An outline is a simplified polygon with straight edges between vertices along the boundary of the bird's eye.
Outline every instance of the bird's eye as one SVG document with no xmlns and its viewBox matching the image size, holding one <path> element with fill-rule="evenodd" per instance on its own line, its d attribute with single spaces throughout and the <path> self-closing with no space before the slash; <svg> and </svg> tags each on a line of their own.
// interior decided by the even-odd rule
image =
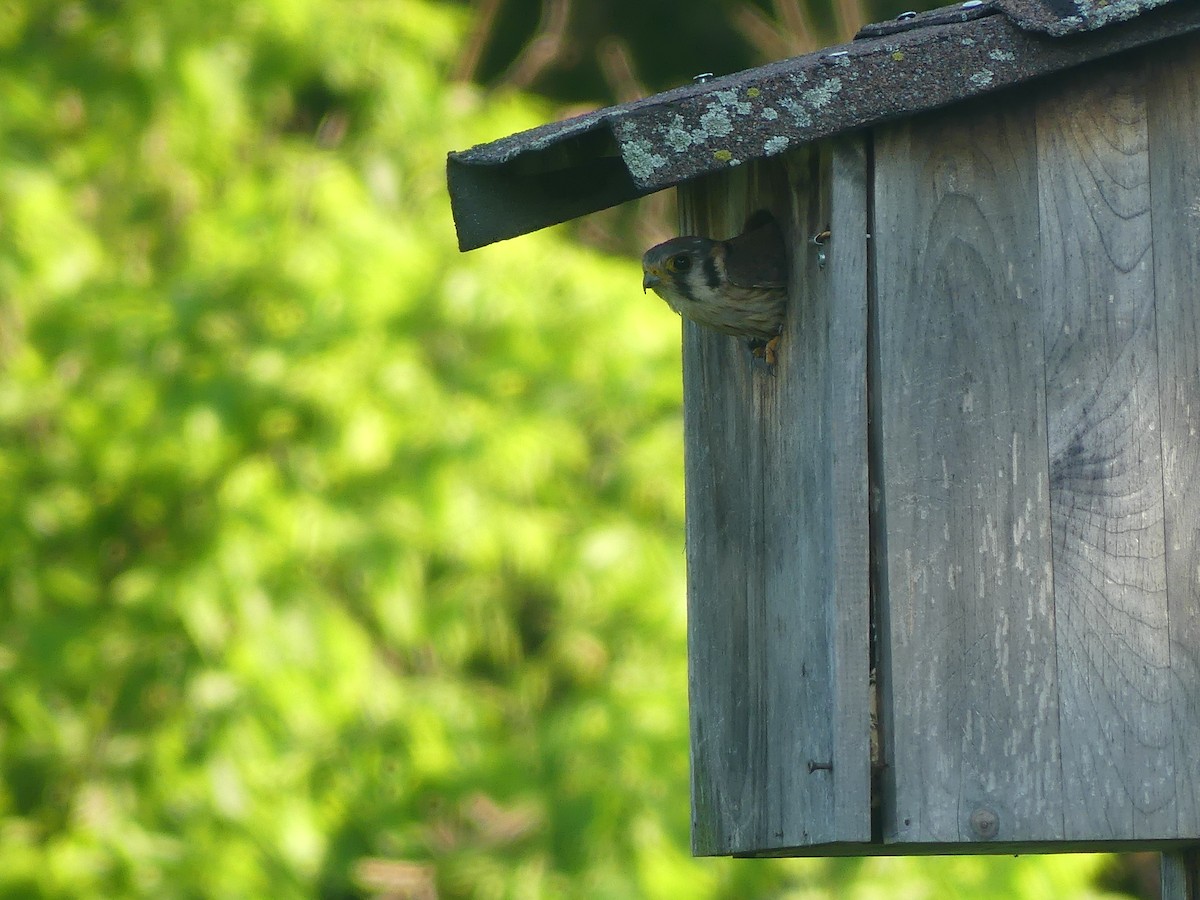
<svg viewBox="0 0 1200 900">
<path fill-rule="evenodd" d="M 683 272 L 688 270 L 691 265 L 691 260 L 689 256 L 685 254 L 679 254 L 671 259 L 671 268 L 675 271 Z"/>
</svg>

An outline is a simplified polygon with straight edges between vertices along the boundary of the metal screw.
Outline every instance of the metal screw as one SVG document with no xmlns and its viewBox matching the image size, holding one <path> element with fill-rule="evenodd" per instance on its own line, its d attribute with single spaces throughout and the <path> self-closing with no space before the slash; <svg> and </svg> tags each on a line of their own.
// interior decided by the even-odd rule
<svg viewBox="0 0 1200 900">
<path fill-rule="evenodd" d="M 982 839 L 993 839 L 998 834 L 999 822 L 998 815 L 992 810 L 981 807 L 973 812 L 970 817 L 970 827 L 977 836 Z"/>
<path fill-rule="evenodd" d="M 825 267 L 827 259 L 827 252 L 825 246 L 831 235 L 830 230 L 824 230 L 814 235 L 811 239 L 811 243 L 817 247 L 817 263 L 820 270 Z"/>
<path fill-rule="evenodd" d="M 896 20 L 906 20 L 914 18 L 918 15 L 915 11 L 905 11 L 896 16 Z"/>
<path fill-rule="evenodd" d="M 961 8 L 966 9 L 971 9 L 976 8 L 983 5 L 983 0 L 967 0 L 961 4 Z"/>
<path fill-rule="evenodd" d="M 701 84 L 706 82 L 715 76 L 711 71 L 693 76 L 693 82 Z"/>
<path fill-rule="evenodd" d="M 830 762 L 824 763 L 820 763 L 810 760 L 807 765 L 809 773 L 821 770 L 828 771 L 833 771 L 833 764 Z"/>
</svg>

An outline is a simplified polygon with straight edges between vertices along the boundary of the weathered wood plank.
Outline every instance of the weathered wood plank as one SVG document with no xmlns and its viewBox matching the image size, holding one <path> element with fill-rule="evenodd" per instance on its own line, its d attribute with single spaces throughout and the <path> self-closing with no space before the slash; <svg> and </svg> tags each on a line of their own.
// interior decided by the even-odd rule
<svg viewBox="0 0 1200 900">
<path fill-rule="evenodd" d="M 1056 625 L 1066 837 L 1095 839 L 1174 836 L 1175 822 L 1163 502 L 1146 113 L 1142 64 L 1135 62 L 1077 71 L 1037 99 L 1037 122 L 1045 353 Z"/>
<path fill-rule="evenodd" d="M 757 425 L 753 419 L 753 376 L 744 365 L 744 348 L 738 343 L 683 322 L 686 536 L 688 579 L 689 700 L 691 726 L 693 849 L 697 855 L 726 854 L 755 845 L 765 830 L 756 813 L 762 788 L 754 780 L 767 777 L 759 757 L 766 712 L 761 693 L 764 674 L 757 648 L 764 642 L 757 564 L 760 541 L 749 497 L 762 489 L 753 454 L 758 454 Z M 679 191 L 681 233 L 728 237 L 734 232 L 722 207 L 733 190 L 732 178 L 722 177 Z"/>
<path fill-rule="evenodd" d="M 1186 850 L 1166 851 L 1161 854 L 1160 873 L 1160 900 L 1200 900 L 1200 850 L 1192 848 Z"/>
<path fill-rule="evenodd" d="M 1063 837 L 1053 606 L 1037 230 L 1038 194 L 1033 166 L 1035 141 L 1031 110 L 1013 101 L 912 120 L 877 133 L 875 160 L 875 284 L 880 357 L 873 367 L 879 412 L 881 528 L 887 546 L 882 603 L 886 754 L 883 835 L 887 842 L 1051 841 Z"/>
<path fill-rule="evenodd" d="M 1161 47 L 1152 66 L 1148 104 L 1152 233 L 1154 237 L 1154 270 L 1162 418 L 1161 431 L 1165 504 L 1166 568 L 1170 645 L 1173 759 L 1179 835 L 1200 838 L 1200 557 L 1200 39 L 1193 38 Z"/>
<path fill-rule="evenodd" d="M 830 610 L 831 676 L 834 680 L 833 741 L 834 832 L 841 841 L 868 841 L 871 837 L 871 778 L 870 739 L 870 635 L 868 535 L 867 388 L 866 384 L 868 180 L 865 138 L 861 135 L 832 141 L 830 155 L 830 238 L 828 269 L 828 359 L 831 370 L 823 385 L 828 395 L 823 413 L 828 430 L 825 515 L 828 523 L 830 580 L 826 594 Z"/>
<path fill-rule="evenodd" d="M 853 613 L 835 621 L 833 603 L 858 604 L 863 647 L 867 630 L 865 463 L 854 463 L 854 438 L 865 461 L 865 409 L 852 400 L 856 349 L 830 347 L 831 335 L 853 335 L 853 316 L 859 315 L 859 342 L 865 339 L 865 308 L 839 310 L 830 301 L 827 270 L 818 270 L 805 238 L 829 221 L 813 157 L 802 155 L 745 167 L 681 194 L 682 230 L 721 237 L 735 234 L 750 211 L 771 208 L 793 240 L 792 300 L 776 373 L 773 377 L 751 367 L 744 343 L 684 324 L 685 434 L 687 486 L 690 699 L 692 728 L 693 846 L 697 854 L 743 853 L 869 838 L 869 788 L 860 782 L 868 756 L 865 717 L 857 749 L 849 720 L 866 705 L 866 653 L 854 678 Z M 852 756 L 844 777 L 834 765 L 835 746 Z M 844 458 L 833 460 L 833 446 L 847 448 Z"/>
</svg>

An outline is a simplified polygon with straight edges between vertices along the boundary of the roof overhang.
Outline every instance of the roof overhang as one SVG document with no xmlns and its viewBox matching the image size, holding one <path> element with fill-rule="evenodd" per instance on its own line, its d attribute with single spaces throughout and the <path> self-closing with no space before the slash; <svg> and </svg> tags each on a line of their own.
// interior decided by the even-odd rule
<svg viewBox="0 0 1200 900">
<path fill-rule="evenodd" d="M 1130 49 L 1200 29 L 1200 3 L 1171 0 L 970 0 L 963 4 L 865 28 L 854 42 L 606 108 L 448 155 L 447 176 L 460 249 L 469 250 L 603 209 L 706 174 L 781 153 L 809 142 L 985 94 Z"/>
</svg>

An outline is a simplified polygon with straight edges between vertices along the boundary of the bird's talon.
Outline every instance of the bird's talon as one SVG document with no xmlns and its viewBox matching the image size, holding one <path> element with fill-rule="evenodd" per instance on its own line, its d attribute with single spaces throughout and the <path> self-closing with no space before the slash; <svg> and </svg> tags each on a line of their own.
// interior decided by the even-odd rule
<svg viewBox="0 0 1200 900">
<path fill-rule="evenodd" d="M 773 369 L 777 361 L 777 352 L 781 336 L 777 335 L 767 341 L 762 348 L 762 355 L 767 365 Z"/>
<path fill-rule="evenodd" d="M 759 368 L 769 375 L 773 375 L 777 356 L 776 349 L 778 342 L 778 336 L 769 341 L 758 338 L 749 339 L 747 345 L 750 352 L 754 367 Z"/>
</svg>

